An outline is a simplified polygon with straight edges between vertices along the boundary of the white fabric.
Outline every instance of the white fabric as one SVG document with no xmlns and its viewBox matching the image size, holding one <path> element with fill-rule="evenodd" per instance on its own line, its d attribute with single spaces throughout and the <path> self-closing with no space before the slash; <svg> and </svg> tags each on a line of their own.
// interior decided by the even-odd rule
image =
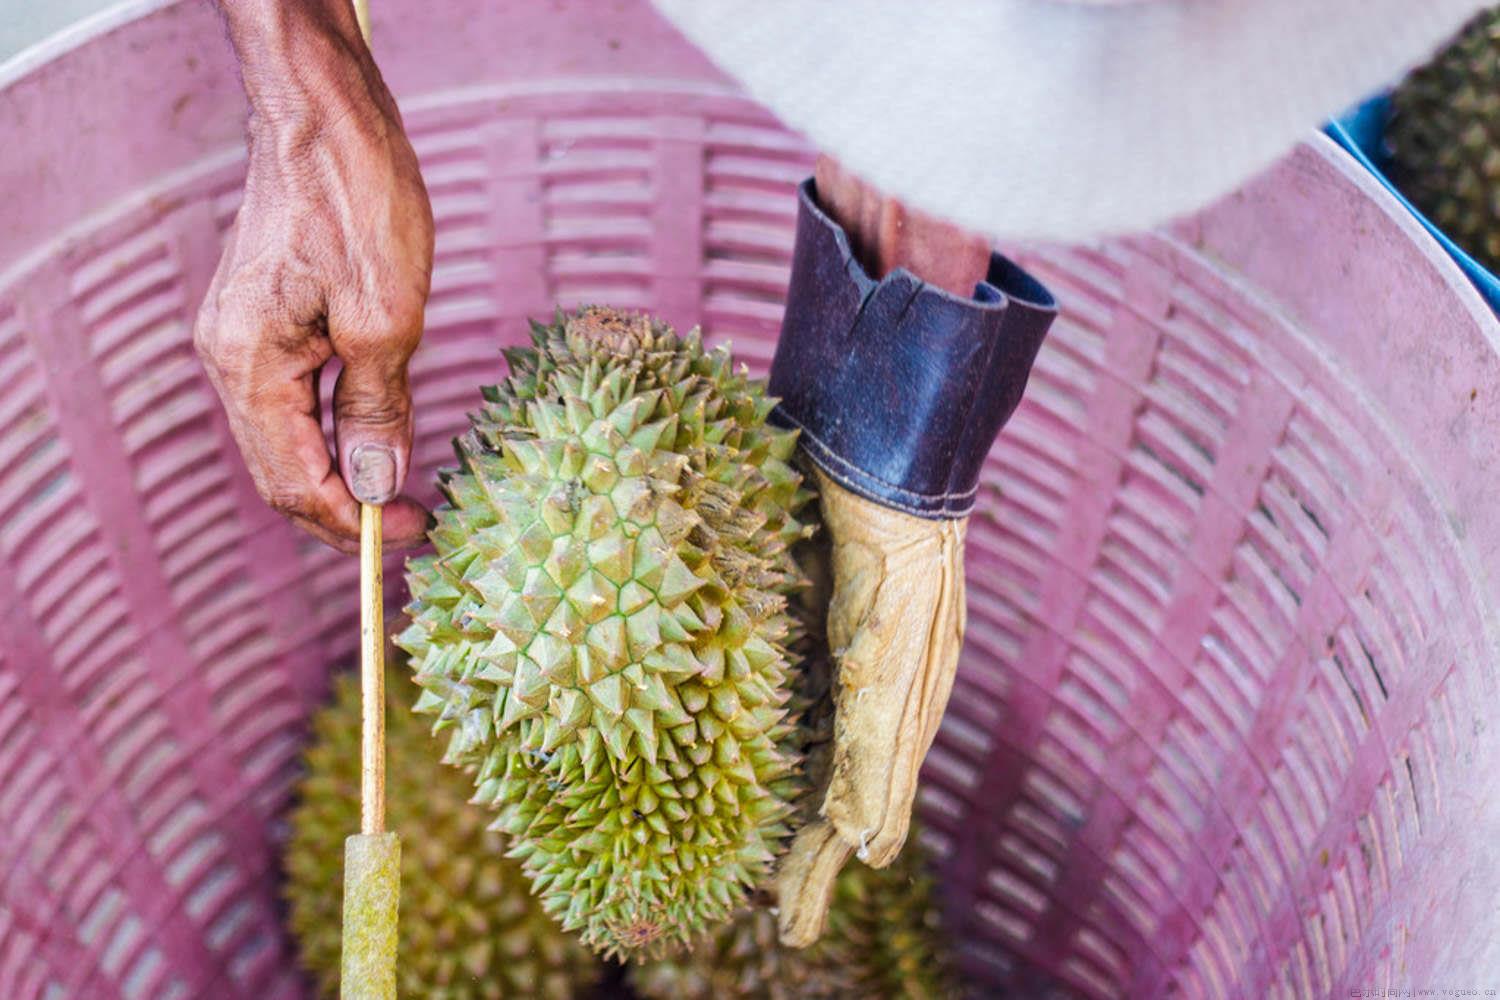
<svg viewBox="0 0 1500 1000">
<path fill-rule="evenodd" d="M 1274 161 L 1303 135 L 1427 56 L 1486 0 L 1176 0 L 1119 4 L 1035 0 L 654 0 L 659 8 L 702 50 L 789 124 L 870 181 L 916 206 L 996 236 L 1072 240 L 1146 228 L 1210 203 Z"/>
</svg>

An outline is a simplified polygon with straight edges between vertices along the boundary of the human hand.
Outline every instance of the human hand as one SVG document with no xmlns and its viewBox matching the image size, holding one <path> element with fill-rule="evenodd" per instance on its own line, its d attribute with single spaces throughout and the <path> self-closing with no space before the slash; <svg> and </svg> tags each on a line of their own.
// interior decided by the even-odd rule
<svg viewBox="0 0 1500 1000">
<path fill-rule="evenodd" d="M 778 871 L 777 896 L 782 941 L 798 948 L 812 943 L 820 934 L 837 875 L 852 853 L 873 867 L 885 867 L 896 859 L 906 839 L 920 766 L 933 740 L 951 692 L 965 625 L 963 550 L 967 519 L 930 520 L 893 510 L 852 493 L 815 468 L 824 528 L 830 538 L 833 593 L 827 617 L 828 639 L 835 670 L 832 759 L 818 817 L 800 830 Z"/>
<path fill-rule="evenodd" d="M 267 0 L 222 3 L 241 62 L 251 107 L 248 170 L 243 203 L 195 325 L 194 343 L 224 404 L 229 424 L 258 490 L 271 506 L 320 539 L 344 551 L 358 551 L 359 502 L 384 504 L 384 542 L 393 548 L 421 543 L 427 515 L 418 503 L 397 495 L 408 471 L 413 429 L 407 362 L 420 340 L 431 269 L 434 228 L 427 194 L 397 109 L 361 39 L 347 0 L 325 0 L 283 5 Z M 322 427 L 318 383 L 323 366 L 335 356 L 344 364 L 332 399 L 337 459 L 329 454 Z"/>
</svg>

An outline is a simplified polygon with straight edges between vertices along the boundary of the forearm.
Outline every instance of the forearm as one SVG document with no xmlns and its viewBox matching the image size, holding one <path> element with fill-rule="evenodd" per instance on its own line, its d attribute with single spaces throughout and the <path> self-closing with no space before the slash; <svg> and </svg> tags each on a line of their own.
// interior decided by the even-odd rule
<svg viewBox="0 0 1500 1000">
<path fill-rule="evenodd" d="M 240 65 L 243 83 L 251 108 L 252 126 L 273 122 L 295 125 L 310 119 L 321 121 L 375 107 L 388 114 L 395 113 L 387 92 L 362 39 L 351 0 L 217 0 Z"/>
<path fill-rule="evenodd" d="M 819 204 L 845 230 L 856 258 L 875 279 L 897 268 L 904 268 L 930 284 L 965 298 L 973 294 L 976 284 L 985 278 L 990 258 L 990 242 L 981 235 L 910 209 L 857 177 L 826 154 L 820 157 L 814 169 Z"/>
</svg>

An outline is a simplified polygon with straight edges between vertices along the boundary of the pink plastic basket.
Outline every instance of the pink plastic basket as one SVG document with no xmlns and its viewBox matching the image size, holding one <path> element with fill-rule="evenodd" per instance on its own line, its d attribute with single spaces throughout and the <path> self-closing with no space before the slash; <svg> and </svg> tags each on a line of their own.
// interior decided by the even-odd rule
<svg viewBox="0 0 1500 1000">
<path fill-rule="evenodd" d="M 1388 989 L 1500 989 L 1500 811 L 1493 569 L 1500 546 L 1500 328 L 1461 273 L 1410 217 L 1327 140 L 1316 136 L 1243 191 L 1170 231 L 1089 247 L 1020 252 L 1065 303 L 1021 409 L 991 456 L 970 537 L 970 634 L 952 707 L 926 772 L 922 804 L 964 970 L 979 995 L 1126 997 L 1315 997 Z M 135 2 L 0 70 L 0 725 L 0 997 L 266 998 L 304 993 L 277 903 L 277 851 L 306 718 L 356 644 L 356 564 L 287 529 L 256 497 L 190 347 L 189 326 L 239 198 L 242 103 L 226 43 L 208 3 Z M 440 224 L 434 292 L 413 376 L 420 416 L 416 484 L 429 483 L 480 384 L 501 371 L 498 347 L 521 338 L 525 317 L 588 300 L 652 310 L 684 327 L 699 324 L 764 371 L 776 336 L 790 248 L 794 183 L 808 170 L 809 149 L 726 81 L 641 3 L 381 0 L 374 5 L 378 54 L 404 106 Z"/>
</svg>

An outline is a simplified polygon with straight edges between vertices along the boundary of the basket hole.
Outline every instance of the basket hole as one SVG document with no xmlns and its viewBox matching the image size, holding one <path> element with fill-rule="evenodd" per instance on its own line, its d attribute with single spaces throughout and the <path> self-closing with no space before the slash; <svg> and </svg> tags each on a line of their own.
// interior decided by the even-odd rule
<svg viewBox="0 0 1500 1000">
<path fill-rule="evenodd" d="M 1350 672 L 1341 654 L 1335 650 L 1331 657 L 1331 661 L 1335 666 L 1345 688 L 1348 692 L 1356 707 L 1360 718 L 1364 724 L 1361 731 L 1369 728 L 1372 722 L 1371 717 L 1359 690 L 1350 676 Z"/>
<path fill-rule="evenodd" d="M 168 882 L 175 886 L 181 886 L 195 873 L 201 871 L 210 859 L 226 853 L 226 842 L 218 832 L 206 832 L 195 839 L 170 862 L 165 872 Z M 182 810 L 175 810 L 167 822 L 172 823 L 177 811 L 203 813 L 201 804 L 195 799 L 183 805 Z M 168 838 L 159 837 L 164 843 Z M 165 824 L 163 830 L 170 829 Z"/>
<path fill-rule="evenodd" d="M 988 887 L 1010 903 L 1034 915 L 1038 915 L 1046 908 L 1046 896 L 1017 875 L 1002 867 L 992 868 L 985 880 Z"/>
<path fill-rule="evenodd" d="M 253 919 L 254 909 L 250 901 L 241 899 L 232 906 L 207 929 L 206 942 L 213 951 L 222 951 L 227 947 L 236 935 L 244 929 Z"/>
<path fill-rule="evenodd" d="M 1423 832 L 1423 821 L 1422 797 L 1418 790 L 1418 783 L 1412 759 L 1410 754 L 1404 752 L 1398 755 L 1403 765 L 1404 776 L 1410 796 L 1412 815 L 1415 820 L 1418 836 Z"/>
<path fill-rule="evenodd" d="M 935 864 L 947 859 L 953 852 L 953 841 L 951 837 L 929 825 L 924 825 L 918 832 L 918 842 L 929 858 Z"/>
<path fill-rule="evenodd" d="M 1032 932 L 1031 926 L 1025 919 L 1001 906 L 988 901 L 980 901 L 975 904 L 975 912 L 982 923 L 987 924 L 1017 944 L 1023 944 L 1030 940 Z"/>
<path fill-rule="evenodd" d="M 262 928 L 240 948 L 230 963 L 230 975 L 241 984 L 251 981 L 251 975 L 263 958 L 274 949 L 274 939 Z"/>
<path fill-rule="evenodd" d="M 1049 885 L 1056 880 L 1059 869 L 1058 863 L 1014 833 L 1005 833 L 999 843 L 1000 851 L 1020 866 L 1024 868 L 1043 883 Z"/>
<path fill-rule="evenodd" d="M 155 996 L 149 990 L 154 980 L 161 972 L 165 966 L 165 960 L 161 951 L 153 946 L 143 951 L 121 983 L 122 994 L 129 1000 L 145 1000 Z"/>
<path fill-rule="evenodd" d="M 926 758 L 924 769 L 929 771 L 968 792 L 976 786 L 978 779 L 978 769 L 940 746 L 934 746 Z"/>
<path fill-rule="evenodd" d="M 1082 805 L 1077 796 L 1060 782 L 1039 768 L 1033 768 L 1024 780 L 1023 786 L 1038 800 L 1046 806 L 1066 824 L 1075 828 L 1082 826 L 1084 819 Z"/>
<path fill-rule="evenodd" d="M 1027 801 L 1017 801 L 1011 810 L 1009 819 L 1014 826 L 1032 834 L 1036 839 L 1058 851 L 1065 849 L 1068 843 L 1060 824 Z"/>
<path fill-rule="evenodd" d="M 1390 695 L 1382 672 L 1376 663 L 1375 656 L 1363 640 L 1359 638 L 1358 643 L 1363 654 L 1368 668 L 1376 683 L 1382 699 L 1389 700 Z"/>
<path fill-rule="evenodd" d="M 1091 927 L 1080 928 L 1075 938 L 1075 943 L 1078 950 L 1112 977 L 1119 978 L 1127 967 L 1125 952 Z"/>
<path fill-rule="evenodd" d="M 81 943 L 89 947 L 94 946 L 100 939 L 106 927 L 112 924 L 118 914 L 123 910 L 124 896 L 119 890 L 112 887 L 105 891 L 77 926 L 77 934 Z"/>
<path fill-rule="evenodd" d="M 224 863 L 213 868 L 189 894 L 186 903 L 186 911 L 197 921 L 204 921 L 214 906 L 221 902 L 227 890 L 232 889 L 235 881 L 236 872 L 232 865 Z"/>
<path fill-rule="evenodd" d="M 142 923 L 134 914 L 128 914 L 120 923 L 101 957 L 101 967 L 112 976 L 118 976 L 132 950 L 143 938 Z"/>
<path fill-rule="evenodd" d="M 1157 923 L 1156 914 L 1142 897 L 1138 886 L 1116 874 L 1110 874 L 1103 880 L 1104 894 L 1110 906 L 1124 916 L 1133 929 L 1140 934 L 1150 934 Z"/>
<path fill-rule="evenodd" d="M 1089 961 L 1074 956 L 1065 960 L 1061 966 L 1063 973 L 1082 985 L 1096 995 L 1104 997 L 1115 997 L 1120 995 L 1120 985 Z"/>
</svg>

